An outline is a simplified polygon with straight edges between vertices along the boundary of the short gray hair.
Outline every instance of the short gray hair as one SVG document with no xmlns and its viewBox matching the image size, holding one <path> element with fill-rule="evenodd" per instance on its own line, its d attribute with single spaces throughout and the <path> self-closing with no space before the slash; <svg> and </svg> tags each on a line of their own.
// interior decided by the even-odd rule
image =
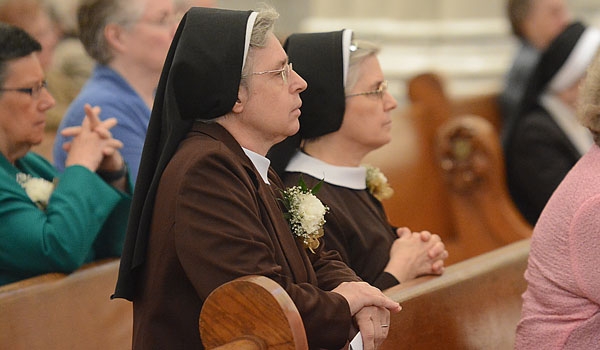
<svg viewBox="0 0 600 350">
<path fill-rule="evenodd" d="M 253 56 L 254 48 L 261 48 L 266 46 L 268 37 L 268 34 L 274 31 L 275 22 L 279 17 L 279 13 L 272 7 L 264 5 L 256 11 L 258 12 L 252 31 L 250 42 L 250 47 L 242 75 L 245 76 L 251 72 L 253 68 Z"/>
<path fill-rule="evenodd" d="M 113 53 L 104 35 L 104 30 L 107 25 L 113 23 L 125 26 L 140 18 L 144 10 L 141 4 L 140 0 L 82 0 L 78 10 L 78 15 L 79 37 L 89 55 L 100 64 L 108 64 L 113 58 Z"/>
<path fill-rule="evenodd" d="M 364 40 L 352 40 L 351 47 L 356 49 L 351 49 L 350 54 L 348 71 L 346 79 L 346 85 L 345 90 L 346 94 L 350 93 L 358 81 L 360 76 L 360 68 L 362 63 L 367 58 L 373 55 L 377 55 L 380 51 L 380 47 L 376 44 L 372 42 Z"/>
</svg>

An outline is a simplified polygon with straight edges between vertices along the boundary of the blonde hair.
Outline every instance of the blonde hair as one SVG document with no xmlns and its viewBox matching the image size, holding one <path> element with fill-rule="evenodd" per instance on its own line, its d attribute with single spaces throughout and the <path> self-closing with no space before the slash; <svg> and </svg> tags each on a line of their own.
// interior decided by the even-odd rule
<svg viewBox="0 0 600 350">
<path fill-rule="evenodd" d="M 598 145 L 600 141 L 600 51 L 597 51 L 594 60 L 588 69 L 585 81 L 580 91 L 577 109 L 577 117 L 580 123 L 589 129 L 594 135 L 594 140 Z"/>
</svg>

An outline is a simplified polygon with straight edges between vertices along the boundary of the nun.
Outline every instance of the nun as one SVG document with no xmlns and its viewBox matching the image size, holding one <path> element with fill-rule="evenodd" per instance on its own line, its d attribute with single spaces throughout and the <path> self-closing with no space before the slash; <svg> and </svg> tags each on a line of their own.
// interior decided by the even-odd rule
<svg viewBox="0 0 600 350">
<path fill-rule="evenodd" d="M 424 274 L 442 274 L 445 260 L 448 254 L 439 236 L 427 232 L 412 232 L 407 228 L 395 228 L 390 224 L 380 201 L 394 194 L 378 169 L 363 164 L 363 159 L 371 152 L 387 144 L 391 139 L 391 113 L 397 106 L 396 100 L 387 90 L 387 85 L 377 57 L 380 48 L 371 42 L 354 39 L 352 29 L 331 32 L 292 34 L 283 45 L 297 72 L 307 80 L 309 87 L 301 95 L 303 101 L 299 132 L 271 149 L 269 155 L 287 187 L 292 186 L 302 179 L 311 188 L 323 180 L 317 195 L 330 209 L 326 216 L 324 241 L 327 247 L 339 252 L 344 262 L 364 280 L 381 289 L 386 289 Z"/>
<path fill-rule="evenodd" d="M 278 15 L 271 7 L 257 12 L 193 7 L 182 19 L 167 57 L 158 88 L 144 148 L 116 290 L 113 296 L 133 301 L 133 349 L 203 349 L 198 327 L 198 318 L 204 301 L 215 288 L 236 278 L 248 275 L 261 275 L 271 278 L 286 290 L 301 314 L 310 348 L 340 349 L 353 335 L 353 324 L 357 324 L 366 349 L 373 349 L 386 338 L 389 327 L 390 312 L 398 312 L 401 308 L 377 289 L 362 281 L 339 258 L 339 254 L 324 250 L 324 244 L 308 244 L 286 219 L 281 203 L 285 189 L 265 156 L 270 147 L 297 132 L 301 105 L 300 94 L 308 85 L 293 69 L 285 52 L 273 33 L 273 24 Z"/>
<path fill-rule="evenodd" d="M 550 45 L 542 54 L 535 71 L 528 84 L 526 95 L 518 117 L 512 122 L 504 126 L 502 138 L 506 165 L 508 187 L 513 200 L 521 213 L 530 224 L 534 225 L 550 197 L 561 181 L 582 155 L 586 153 L 593 143 L 592 135 L 589 130 L 578 123 L 575 113 L 579 87 L 600 45 L 600 32 L 596 28 L 588 27 L 577 21 L 567 27 Z"/>
</svg>

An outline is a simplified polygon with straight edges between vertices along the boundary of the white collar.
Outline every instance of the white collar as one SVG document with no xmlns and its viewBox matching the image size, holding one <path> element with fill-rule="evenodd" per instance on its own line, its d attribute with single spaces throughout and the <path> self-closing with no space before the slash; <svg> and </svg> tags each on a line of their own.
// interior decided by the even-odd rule
<svg viewBox="0 0 600 350">
<path fill-rule="evenodd" d="M 291 159 L 286 168 L 287 172 L 301 172 L 331 184 L 358 190 L 362 190 L 366 189 L 366 169 L 363 167 L 344 167 L 331 165 L 308 155 L 299 150 Z"/>
<path fill-rule="evenodd" d="M 268 177 L 268 171 L 270 164 L 270 160 L 267 158 L 246 148 L 242 147 L 243 150 L 248 157 L 251 161 L 263 180 L 266 184 L 270 184 Z"/>
<path fill-rule="evenodd" d="M 577 121 L 575 114 L 572 108 L 568 106 L 555 96 L 549 93 L 544 93 L 540 98 L 540 103 L 549 113 L 552 118 L 579 152 L 582 155 L 586 153 L 593 143 L 593 138 L 591 132 Z"/>
</svg>

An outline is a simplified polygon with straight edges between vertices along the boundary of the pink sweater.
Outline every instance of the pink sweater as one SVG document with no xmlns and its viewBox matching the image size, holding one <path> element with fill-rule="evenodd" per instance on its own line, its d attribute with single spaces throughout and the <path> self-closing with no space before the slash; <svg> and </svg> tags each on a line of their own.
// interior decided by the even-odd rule
<svg viewBox="0 0 600 350">
<path fill-rule="evenodd" d="M 517 328 L 515 349 L 600 349 L 600 148 L 594 145 L 570 171 L 551 197 L 534 228 L 528 265 L 525 276 L 529 286 L 523 296 L 523 306 L 521 318 Z"/>
</svg>

